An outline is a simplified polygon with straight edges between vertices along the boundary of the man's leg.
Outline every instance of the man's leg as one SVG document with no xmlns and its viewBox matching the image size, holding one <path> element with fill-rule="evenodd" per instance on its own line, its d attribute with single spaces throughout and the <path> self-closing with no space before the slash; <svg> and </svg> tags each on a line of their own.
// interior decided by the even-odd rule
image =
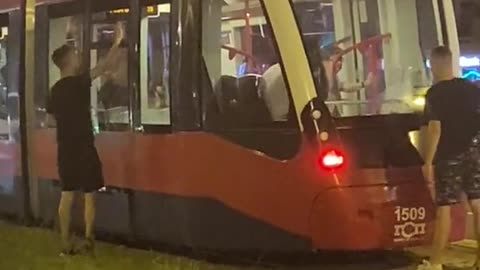
<svg viewBox="0 0 480 270">
<path fill-rule="evenodd" d="M 435 167 L 434 178 L 435 176 L 435 200 L 437 205 L 435 226 L 434 231 L 432 246 L 429 263 L 423 266 L 421 266 L 417 269 L 442 269 L 441 261 L 442 253 L 448 244 L 451 227 L 451 205 L 458 204 L 462 188 L 462 177 L 458 177 L 461 173 L 461 163 L 456 160 L 445 162 L 440 162 Z"/>
<path fill-rule="evenodd" d="M 60 227 L 61 236 L 64 248 L 71 248 L 70 237 L 70 233 L 71 211 L 74 198 L 74 192 L 70 191 L 64 191 L 61 193 L 61 197 L 58 210 Z"/>
<path fill-rule="evenodd" d="M 477 200 L 473 200 L 469 201 L 470 206 L 473 214 L 474 229 L 476 240 L 478 245 L 477 256 L 477 266 L 480 260 L 480 199 L 475 199 Z"/>
<path fill-rule="evenodd" d="M 450 206 L 438 206 L 436 213 L 437 213 L 434 233 L 432 245 L 432 253 L 430 259 L 430 264 L 435 265 L 441 264 L 442 253 L 447 246 L 450 234 L 451 226 L 451 215 L 450 210 L 451 212 Z"/>
<path fill-rule="evenodd" d="M 94 238 L 94 227 L 96 211 L 95 200 L 95 195 L 92 191 L 92 193 L 85 193 L 84 196 L 84 206 L 85 232 L 85 236 L 87 240 L 93 240 Z"/>
</svg>

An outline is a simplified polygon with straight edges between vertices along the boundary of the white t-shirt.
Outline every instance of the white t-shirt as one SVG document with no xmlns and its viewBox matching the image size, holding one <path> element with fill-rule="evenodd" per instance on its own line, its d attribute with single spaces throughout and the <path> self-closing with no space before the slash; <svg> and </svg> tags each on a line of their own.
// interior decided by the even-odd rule
<svg viewBox="0 0 480 270">
<path fill-rule="evenodd" d="M 284 121 L 288 120 L 288 115 L 290 106 L 290 102 L 288 94 L 280 64 L 275 64 L 269 68 L 264 72 L 263 77 L 265 84 L 263 95 L 265 103 L 269 110 L 273 121 Z"/>
</svg>

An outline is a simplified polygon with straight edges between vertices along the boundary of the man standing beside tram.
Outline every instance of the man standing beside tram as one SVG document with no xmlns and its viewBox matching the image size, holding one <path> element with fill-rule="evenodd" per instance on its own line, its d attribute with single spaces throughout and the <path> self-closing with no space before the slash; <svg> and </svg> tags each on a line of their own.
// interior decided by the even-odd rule
<svg viewBox="0 0 480 270">
<path fill-rule="evenodd" d="M 430 259 L 423 262 L 417 269 L 421 270 L 442 270 L 442 253 L 448 244 L 451 226 L 451 206 L 461 202 L 461 195 L 465 193 L 473 213 L 474 227 L 477 241 L 480 241 L 480 90 L 474 85 L 462 79 L 456 78 L 453 67 L 452 51 L 445 47 L 437 47 L 431 54 L 431 68 L 435 84 L 428 90 L 426 98 L 425 116 L 427 124 L 427 145 L 424 158 L 425 160 L 424 173 L 428 181 L 434 183 L 435 189 L 435 199 L 437 207 L 436 222 Z M 477 253 L 477 261 L 474 266 L 478 270 L 480 266 L 480 249 Z"/>
<path fill-rule="evenodd" d="M 104 186 L 101 162 L 95 146 L 91 113 L 90 89 L 92 80 L 104 74 L 114 61 L 124 37 L 124 30 L 122 24 L 117 24 L 115 31 L 115 40 L 106 58 L 90 71 L 83 70 L 81 55 L 72 46 L 64 45 L 54 51 L 51 59 L 60 70 L 61 78 L 52 88 L 47 107 L 48 114 L 54 117 L 57 126 L 58 168 L 62 190 L 58 211 L 59 216 L 61 236 L 63 245 L 61 255 L 72 255 L 79 251 L 90 252 L 94 249 L 94 225 L 96 209 L 95 204 L 95 192 Z M 85 242 L 79 249 L 74 247 L 70 234 L 71 211 L 75 192 L 82 192 L 84 196 Z"/>
</svg>

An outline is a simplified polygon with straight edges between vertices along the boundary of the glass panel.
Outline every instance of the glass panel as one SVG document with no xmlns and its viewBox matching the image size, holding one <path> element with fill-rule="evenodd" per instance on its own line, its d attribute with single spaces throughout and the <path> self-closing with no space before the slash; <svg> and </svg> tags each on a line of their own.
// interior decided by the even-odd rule
<svg viewBox="0 0 480 270">
<path fill-rule="evenodd" d="M 115 61 L 104 74 L 92 82 L 92 90 L 91 94 L 93 111 L 97 113 L 96 117 L 100 130 L 109 130 L 128 129 L 129 117 L 129 98 L 128 75 L 128 48 L 126 44 L 123 44 L 115 57 Z M 126 30 L 127 16 L 119 10 L 106 11 L 93 14 L 90 58 L 91 68 L 94 68 L 102 59 L 106 57 L 113 44 L 116 24 L 120 22 Z M 128 41 L 128 32 L 125 37 Z M 128 16 L 128 8 L 126 11 Z"/>
<path fill-rule="evenodd" d="M 8 68 L 9 68 L 7 59 L 9 44 L 8 27 L 0 27 L 1 31 L 0 38 L 0 156 L 0 195 L 6 194 L 10 195 L 14 194 L 14 181 L 16 162 L 16 144 L 12 143 L 19 139 L 19 129 L 18 108 L 15 104 L 18 104 L 18 94 L 17 89 L 9 89 L 8 79 L 9 75 Z M 10 104 L 15 106 L 6 106 Z"/>
<path fill-rule="evenodd" d="M 307 52 L 321 48 L 322 52 L 322 61 L 326 71 L 329 85 L 326 101 L 332 113 L 336 117 L 415 112 L 420 106 L 416 96 L 423 93 L 430 84 L 429 71 L 426 64 L 429 51 L 439 44 L 432 1 L 418 0 L 313 0 L 309 1 L 293 0 L 293 4 L 306 44 Z"/>
<path fill-rule="evenodd" d="M 18 101 L 18 93 L 9 93 L 8 88 L 8 63 L 7 59 L 8 39 L 8 27 L 0 27 L 1 32 L 0 35 L 0 139 L 9 139 L 11 131 L 11 125 L 15 124 L 15 125 L 18 130 L 18 118 L 12 119 L 9 116 L 9 110 L 7 106 L 7 101 L 9 98 L 16 99 L 15 102 Z M 11 120 L 12 120 L 16 123 L 11 123 Z"/>
<path fill-rule="evenodd" d="M 460 63 L 463 78 L 473 82 L 480 86 L 480 3 L 477 1 L 460 0 L 462 1 L 454 1 L 458 32 L 459 32 L 460 44 Z"/>
<path fill-rule="evenodd" d="M 141 96 L 141 112 L 142 124 L 159 125 L 170 125 L 170 96 L 169 77 L 170 43 L 170 4 L 159 4 L 157 5 L 151 5 L 142 7 L 142 11 L 140 39 L 140 63 L 141 69 L 140 74 L 141 78 L 140 82 Z"/>
<path fill-rule="evenodd" d="M 284 79 L 277 50 L 270 26 L 264 14 L 259 1 L 255 0 L 228 1 L 224 5 L 223 1 L 208 0 L 203 2 L 203 39 L 202 43 L 203 55 L 210 80 L 212 90 L 205 91 L 203 100 L 207 102 L 205 120 L 208 126 L 216 128 L 241 128 L 264 127 L 284 123 L 295 118 L 292 114 L 290 98 Z"/>
</svg>

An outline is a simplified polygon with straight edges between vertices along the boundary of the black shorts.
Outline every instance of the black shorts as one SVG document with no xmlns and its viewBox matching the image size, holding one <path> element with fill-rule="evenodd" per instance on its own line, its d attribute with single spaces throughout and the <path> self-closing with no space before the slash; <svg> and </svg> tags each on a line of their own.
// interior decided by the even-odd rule
<svg viewBox="0 0 480 270">
<path fill-rule="evenodd" d="M 82 147 L 78 146 L 69 148 L 59 147 L 58 152 L 58 167 L 62 191 L 81 191 L 87 193 L 93 192 L 98 190 L 104 186 L 104 182 L 101 162 L 96 149 L 94 145 L 90 145 Z"/>
<path fill-rule="evenodd" d="M 435 179 L 436 201 L 438 206 L 445 206 L 459 203 L 461 194 L 465 193 L 469 200 L 473 200 L 480 199 L 480 136 L 476 136 L 473 140 L 469 149 L 463 153 L 452 159 L 438 162 L 435 167 Z"/>
</svg>

